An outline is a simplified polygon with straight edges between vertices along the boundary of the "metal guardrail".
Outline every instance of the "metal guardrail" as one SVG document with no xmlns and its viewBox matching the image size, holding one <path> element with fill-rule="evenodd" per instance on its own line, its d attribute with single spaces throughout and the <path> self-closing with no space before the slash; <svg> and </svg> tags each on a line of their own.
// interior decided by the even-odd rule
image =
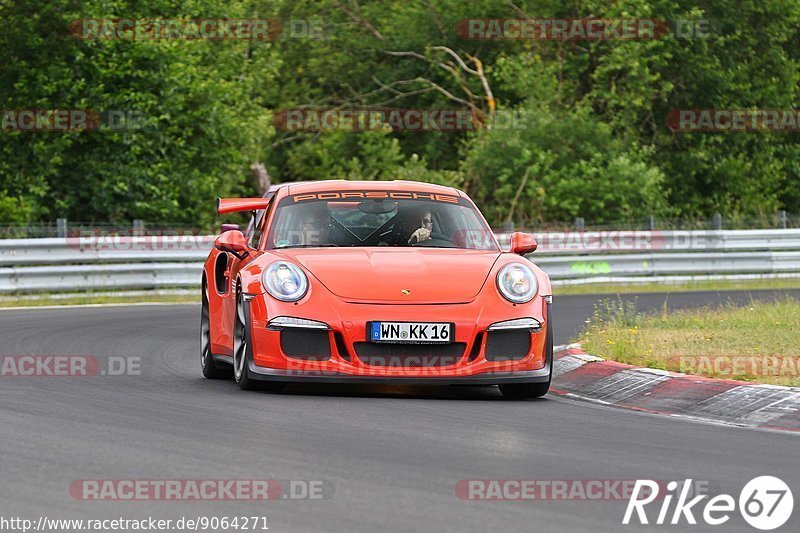
<svg viewBox="0 0 800 533">
<path fill-rule="evenodd" d="M 171 287 L 186 287 L 199 286 L 202 263 L 177 263 L 155 262 L 151 263 L 47 266 L 0 268 L 0 293 L 31 292 L 62 292 L 119 289 L 153 289 Z"/>
<path fill-rule="evenodd" d="M 538 234 L 539 250 L 528 257 L 549 274 L 554 281 L 568 283 L 609 279 L 634 281 L 670 277 L 683 280 L 692 277 L 800 275 L 800 229 L 780 230 L 692 231 L 666 231 L 554 232 Z M 201 266 L 212 245 L 215 236 L 183 236 L 97 237 L 0 240 L 0 293 L 51 292 L 121 289 L 151 289 L 199 286 Z M 508 246 L 509 234 L 498 234 L 501 245 Z"/>
<path fill-rule="evenodd" d="M 683 251 L 688 252 L 697 252 L 756 251 L 800 250 L 800 229 L 792 229 L 770 230 L 688 230 L 662 231 L 629 230 L 611 231 L 584 231 L 550 232 L 539 234 L 533 232 L 539 242 L 538 255 L 563 255 L 644 252 L 662 253 Z M 503 246 L 508 246 L 510 233 L 497 233 L 498 239 Z"/>
<path fill-rule="evenodd" d="M 215 236 L 202 236 L 189 235 L 183 236 L 98 237 L 76 238 L 12 239 L 0 240 L 0 267 L 13 266 L 116 263 L 182 262 L 187 261 L 203 261 L 212 247 Z"/>
<path fill-rule="evenodd" d="M 597 256 L 574 256 L 530 258 L 555 280 L 564 279 L 587 278 L 594 276 L 639 277 L 644 276 L 746 274 L 771 274 L 793 272 L 800 272 L 800 251 L 794 252 L 729 252 L 662 254 L 636 254 Z"/>
</svg>

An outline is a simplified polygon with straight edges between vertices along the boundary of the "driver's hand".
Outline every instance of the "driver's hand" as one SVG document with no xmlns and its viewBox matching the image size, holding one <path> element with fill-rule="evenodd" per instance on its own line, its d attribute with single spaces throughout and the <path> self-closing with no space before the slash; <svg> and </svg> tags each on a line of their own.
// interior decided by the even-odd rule
<svg viewBox="0 0 800 533">
<path fill-rule="evenodd" d="M 409 239 L 408 243 L 410 244 L 427 240 L 431 238 L 431 230 L 424 228 L 418 228 L 412 235 Z"/>
</svg>

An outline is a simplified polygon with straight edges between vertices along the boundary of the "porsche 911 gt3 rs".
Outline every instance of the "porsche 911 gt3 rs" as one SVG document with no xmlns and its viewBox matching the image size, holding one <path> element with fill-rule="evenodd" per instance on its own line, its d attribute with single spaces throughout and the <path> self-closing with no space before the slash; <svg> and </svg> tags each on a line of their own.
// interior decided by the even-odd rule
<svg viewBox="0 0 800 533">
<path fill-rule="evenodd" d="M 498 385 L 504 395 L 517 398 L 540 397 L 548 392 L 552 374 L 553 333 L 550 312 L 552 293 L 548 276 L 523 256 L 536 250 L 536 239 L 524 233 L 512 233 L 510 251 L 504 252 L 477 207 L 464 192 L 450 187 L 407 181 L 366 182 L 334 180 L 277 185 L 260 198 L 218 199 L 217 210 L 221 214 L 251 210 L 255 214 L 247 230 L 225 225 L 205 263 L 202 278 L 201 360 L 204 376 L 215 379 L 231 372 L 241 388 L 279 390 L 291 382 L 454 384 Z"/>
</svg>

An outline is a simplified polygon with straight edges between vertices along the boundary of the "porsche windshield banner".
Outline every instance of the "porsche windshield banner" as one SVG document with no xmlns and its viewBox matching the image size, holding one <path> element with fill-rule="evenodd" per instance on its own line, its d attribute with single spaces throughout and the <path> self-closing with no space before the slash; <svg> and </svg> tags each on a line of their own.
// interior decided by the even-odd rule
<svg viewBox="0 0 800 533">
<path fill-rule="evenodd" d="M 311 193 L 292 195 L 288 197 L 292 203 L 298 203 L 306 201 L 339 200 L 376 199 L 391 199 L 398 200 L 402 199 L 415 200 L 419 199 L 458 204 L 459 200 L 458 196 L 433 193 L 414 192 L 406 191 L 332 191 L 334 192 L 315 193 Z"/>
</svg>

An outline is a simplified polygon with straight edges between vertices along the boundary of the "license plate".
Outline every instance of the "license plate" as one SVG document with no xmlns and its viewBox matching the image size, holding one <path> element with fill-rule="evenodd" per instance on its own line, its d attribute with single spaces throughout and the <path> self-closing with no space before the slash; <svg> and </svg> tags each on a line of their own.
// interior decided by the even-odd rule
<svg viewBox="0 0 800 533">
<path fill-rule="evenodd" d="M 452 323 L 429 323 L 407 322 L 369 322 L 369 341 L 382 343 L 427 343 L 431 344 L 452 342 L 454 328 Z"/>
</svg>

